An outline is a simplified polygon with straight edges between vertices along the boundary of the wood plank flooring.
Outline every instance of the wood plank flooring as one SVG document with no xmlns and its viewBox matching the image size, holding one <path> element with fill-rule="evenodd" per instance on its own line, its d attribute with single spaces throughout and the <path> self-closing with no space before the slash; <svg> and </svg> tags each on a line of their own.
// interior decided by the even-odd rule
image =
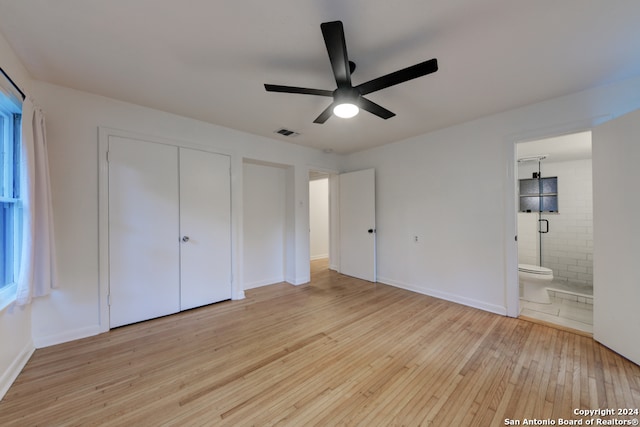
<svg viewBox="0 0 640 427">
<path fill-rule="evenodd" d="M 118 329 L 95 337 L 37 350 L 0 404 L 0 426 L 76 426 L 99 425 L 130 426 L 335 426 L 499 426 L 509 420 L 554 419 L 585 420 L 590 417 L 573 415 L 574 409 L 640 408 L 640 367 L 584 336 L 518 319 L 504 317 L 380 284 L 371 284 L 326 270 L 326 261 L 313 263 L 311 284 L 295 287 L 285 283 L 249 290 L 244 301 L 230 301 Z"/>
</svg>

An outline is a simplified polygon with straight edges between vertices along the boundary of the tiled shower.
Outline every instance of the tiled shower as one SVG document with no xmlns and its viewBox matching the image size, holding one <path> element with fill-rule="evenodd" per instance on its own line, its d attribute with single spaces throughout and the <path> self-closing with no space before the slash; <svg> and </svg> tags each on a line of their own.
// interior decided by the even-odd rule
<svg viewBox="0 0 640 427">
<path fill-rule="evenodd" d="M 540 251 L 542 255 L 542 265 L 553 270 L 555 281 L 575 288 L 577 292 L 591 294 L 593 289 L 593 216 L 591 159 L 556 162 L 541 160 L 540 168 L 542 177 L 553 176 L 558 178 L 558 212 L 543 212 L 540 217 L 548 221 L 549 232 L 541 235 L 543 239 L 539 239 L 538 227 L 547 225 L 539 225 L 537 212 L 518 213 L 519 257 L 521 263 L 539 264 Z M 531 178 L 533 173 L 538 171 L 538 162 L 519 163 L 519 179 Z"/>
</svg>

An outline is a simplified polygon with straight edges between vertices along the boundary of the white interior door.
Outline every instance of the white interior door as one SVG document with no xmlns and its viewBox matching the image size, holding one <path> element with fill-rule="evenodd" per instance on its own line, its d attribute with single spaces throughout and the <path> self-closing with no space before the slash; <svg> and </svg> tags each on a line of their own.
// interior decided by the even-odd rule
<svg viewBox="0 0 640 427">
<path fill-rule="evenodd" d="M 108 157 L 109 183 L 109 272 L 110 327 L 115 327 L 169 314 L 179 312 L 179 246 L 176 241 L 179 235 L 178 174 L 177 147 L 118 137 L 110 136 Z"/>
<path fill-rule="evenodd" d="M 637 338 L 640 327 L 640 270 L 637 265 L 640 258 L 640 222 L 637 217 L 640 210 L 640 200 L 637 196 L 638 191 L 638 163 L 640 159 L 640 110 L 608 122 L 594 129 L 592 135 L 593 167 L 594 248 L 594 339 L 640 365 L 640 342 Z"/>
<path fill-rule="evenodd" d="M 339 175 L 339 212 L 340 234 L 340 273 L 376 283 L 376 241 L 375 208 L 375 169 L 368 169 Z"/>
<path fill-rule="evenodd" d="M 181 245 L 180 254 L 181 264 L 180 309 L 184 310 L 231 298 L 231 254 L 230 157 L 223 155 L 180 147 L 180 221 Z"/>
</svg>

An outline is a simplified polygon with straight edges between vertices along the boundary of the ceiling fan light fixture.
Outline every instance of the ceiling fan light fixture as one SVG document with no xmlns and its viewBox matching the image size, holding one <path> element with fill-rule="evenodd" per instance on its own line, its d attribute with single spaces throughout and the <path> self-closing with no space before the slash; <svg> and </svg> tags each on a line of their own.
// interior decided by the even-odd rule
<svg viewBox="0 0 640 427">
<path fill-rule="evenodd" d="M 342 118 L 351 118 L 358 114 L 361 109 L 385 120 L 395 116 L 394 113 L 363 96 L 438 71 L 437 59 L 435 58 L 413 65 L 354 86 L 350 78 L 355 69 L 355 63 L 348 58 L 343 25 L 341 21 L 323 22 L 320 26 L 336 83 L 337 87 L 334 91 L 310 88 L 269 84 L 263 85 L 268 92 L 279 92 L 329 97 L 333 97 L 333 102 L 323 110 L 313 123 L 324 124 L 332 115 Z"/>
<path fill-rule="evenodd" d="M 359 107 L 353 103 L 349 102 L 344 102 L 335 106 L 333 110 L 334 115 L 338 117 L 347 119 L 356 116 L 359 112 Z"/>
</svg>

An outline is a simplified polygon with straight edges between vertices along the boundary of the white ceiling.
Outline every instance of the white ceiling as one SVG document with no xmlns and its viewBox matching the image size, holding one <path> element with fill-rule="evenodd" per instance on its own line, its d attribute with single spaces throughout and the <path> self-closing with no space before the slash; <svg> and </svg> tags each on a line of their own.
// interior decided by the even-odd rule
<svg viewBox="0 0 640 427">
<path fill-rule="evenodd" d="M 198 0 L 173 1 L 163 0 L 0 0 L 0 30 L 34 78 L 52 83 L 198 119 L 231 128 L 312 147 L 346 153 L 366 149 L 532 103 L 640 75 L 640 0 L 402 0 L 398 2 L 383 0 L 254 0 L 232 1 Z M 319 23 L 333 20 L 343 20 L 349 57 L 358 65 L 353 77 L 354 85 L 434 57 L 439 61 L 439 72 L 367 95 L 373 101 L 398 114 L 386 121 L 364 112 L 349 121 L 332 117 L 323 125 L 311 123 L 330 102 L 330 98 L 266 92 L 262 84 L 268 83 L 334 90 L 335 86 Z M 291 139 L 273 133 L 283 127 L 302 134 Z"/>
<path fill-rule="evenodd" d="M 564 135 L 532 141 L 517 144 L 517 159 L 525 159 L 544 156 L 543 162 L 559 162 L 577 160 L 592 159 L 592 140 L 590 131 Z"/>
</svg>

